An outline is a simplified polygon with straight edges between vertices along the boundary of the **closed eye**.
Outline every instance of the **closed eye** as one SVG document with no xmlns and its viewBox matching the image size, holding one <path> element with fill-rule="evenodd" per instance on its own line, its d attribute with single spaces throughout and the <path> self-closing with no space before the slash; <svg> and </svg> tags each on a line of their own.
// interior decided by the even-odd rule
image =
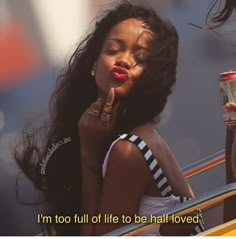
<svg viewBox="0 0 236 239">
<path fill-rule="evenodd" d="M 121 50 L 117 48 L 109 48 L 105 50 L 107 51 L 106 52 L 109 54 L 114 54 L 119 52 Z"/>
<path fill-rule="evenodd" d="M 124 50 L 124 42 L 122 40 L 115 38 L 111 38 L 110 40 L 109 38 L 105 45 L 105 51 L 109 54 L 114 54 L 119 52 L 123 50 Z"/>
</svg>

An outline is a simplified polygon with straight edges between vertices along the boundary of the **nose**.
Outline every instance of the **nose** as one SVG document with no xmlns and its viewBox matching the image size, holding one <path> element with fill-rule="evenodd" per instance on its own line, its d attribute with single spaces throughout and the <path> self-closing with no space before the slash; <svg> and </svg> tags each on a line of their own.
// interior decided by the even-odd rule
<svg viewBox="0 0 236 239">
<path fill-rule="evenodd" d="M 115 63 L 116 66 L 120 66 L 125 68 L 129 70 L 131 67 L 131 62 L 128 58 L 127 56 L 122 56 L 118 58 Z"/>
</svg>

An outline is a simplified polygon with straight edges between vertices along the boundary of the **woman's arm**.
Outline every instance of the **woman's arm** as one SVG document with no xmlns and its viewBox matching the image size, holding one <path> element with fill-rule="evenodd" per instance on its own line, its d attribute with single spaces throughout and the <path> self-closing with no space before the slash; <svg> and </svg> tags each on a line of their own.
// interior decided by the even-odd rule
<svg viewBox="0 0 236 239">
<path fill-rule="evenodd" d="M 91 220 L 92 215 L 96 215 L 101 192 L 102 180 L 102 164 L 105 154 L 107 147 L 107 141 L 112 133 L 115 127 L 117 115 L 118 104 L 114 104 L 115 94 L 112 87 L 106 98 L 107 99 L 98 98 L 98 100 L 89 107 L 84 113 L 79 121 L 80 150 L 81 162 L 81 180 L 80 215 L 88 215 Z M 84 223 L 80 225 L 80 235 L 95 235 L 95 228 L 89 219 L 89 223 Z"/>
<path fill-rule="evenodd" d="M 122 224 L 123 220 L 122 220 L 125 216 L 133 218 L 137 214 L 138 216 L 139 210 L 140 202 L 143 195 L 149 195 L 150 186 L 154 184 L 154 188 L 158 194 L 158 191 L 151 173 L 141 153 L 137 147 L 131 143 L 126 141 L 119 141 L 113 146 L 109 159 L 106 174 L 103 184 L 100 205 L 98 211 L 103 216 L 107 214 L 117 217 L 120 223 L 101 223 L 96 225 L 96 235 L 100 235 L 127 224 Z M 157 151 L 161 151 L 160 157 L 157 157 L 159 162 L 165 169 L 165 175 L 171 180 L 170 183 L 175 194 L 178 195 L 190 197 L 194 197 L 193 193 L 190 186 L 186 181 L 178 165 L 167 152 L 166 145 L 159 145 L 155 144 Z M 176 224 L 165 224 L 161 229 L 162 235 L 190 235 L 196 225 L 192 224 L 174 225 Z M 172 182 L 176 180 L 177 184 Z"/>
<path fill-rule="evenodd" d="M 167 155 L 164 157 L 160 157 L 160 158 L 159 162 L 164 173 L 173 191 L 173 194 L 177 196 L 183 196 L 191 198 L 194 198 L 194 194 L 191 188 L 191 187 L 185 178 L 177 162 L 170 151 L 169 151 L 167 147 L 165 151 L 164 149 L 163 155 Z M 166 236 L 189 236 L 193 231 L 197 224 L 193 223 L 168 223 L 166 224 L 161 224 L 160 229 L 160 231 L 161 235 Z M 196 215 L 195 211 L 191 213 L 184 216 L 196 216 Z"/>
<path fill-rule="evenodd" d="M 134 222 L 135 213 L 138 216 L 140 201 L 145 192 L 148 183 L 151 178 L 150 172 L 142 155 L 137 147 L 128 141 L 118 141 L 113 147 L 110 153 L 103 184 L 99 207 L 98 208 L 98 214 L 101 214 L 102 218 L 102 222 L 95 225 L 96 235 L 100 235 L 111 231 L 122 226 L 127 225 L 130 219 Z M 108 220 L 114 220 L 109 223 Z"/>
<path fill-rule="evenodd" d="M 177 162 L 168 146 L 158 133 L 154 129 L 152 125 L 150 126 L 138 127 L 132 132 L 137 135 L 141 138 L 144 139 L 147 144 L 152 151 L 155 156 L 158 160 L 160 166 L 170 185 L 173 192 L 176 196 L 183 196 L 193 198 L 194 196 L 193 192 L 190 186 L 184 176 Z M 168 224 L 161 224 L 160 231 L 161 235 L 169 236 L 174 235 L 174 236 L 181 235 L 190 235 L 193 231 L 195 224 L 181 224 L 172 223 Z M 193 215 L 194 217 L 194 212 Z"/>
<path fill-rule="evenodd" d="M 83 165 L 82 163 L 81 176 L 81 203 L 80 214 L 83 215 L 88 215 L 89 217 L 89 221 L 90 222 L 81 224 L 80 229 L 80 235 L 95 235 L 95 230 L 94 226 L 91 222 L 90 220 L 92 216 L 96 214 L 101 191 L 102 183 L 102 179 L 101 166 L 96 164 L 90 165 L 84 163 Z M 81 158 L 86 162 L 91 160 L 95 162 L 99 161 L 98 157 L 100 156 L 91 153 L 86 155 L 87 154 L 81 155 Z"/>
</svg>

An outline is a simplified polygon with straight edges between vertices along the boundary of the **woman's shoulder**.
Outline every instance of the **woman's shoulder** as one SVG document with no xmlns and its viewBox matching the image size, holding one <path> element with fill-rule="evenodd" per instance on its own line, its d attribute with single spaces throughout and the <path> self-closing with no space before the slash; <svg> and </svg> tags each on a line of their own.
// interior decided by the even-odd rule
<svg viewBox="0 0 236 239">
<path fill-rule="evenodd" d="M 129 140 L 132 136 L 136 136 L 134 135 L 128 134 L 124 134 L 120 136 L 118 140 L 114 142 L 110 151 L 109 157 L 116 158 L 116 155 L 119 161 L 121 161 L 122 160 L 127 162 L 128 161 L 138 162 L 141 158 L 142 161 L 142 158 L 138 148 L 131 140 Z"/>
<path fill-rule="evenodd" d="M 145 152 L 144 146 L 148 146 L 146 148 L 150 149 L 149 154 L 151 153 L 162 165 L 162 160 L 166 164 L 170 164 L 175 160 L 173 155 L 169 147 L 158 133 L 155 128 L 153 124 L 149 123 L 138 126 L 126 134 L 121 135 L 112 145 L 110 149 L 109 156 L 109 161 L 118 161 L 119 165 L 121 163 L 127 164 L 128 163 L 137 166 L 137 164 L 141 165 L 145 164 L 144 156 Z"/>
<path fill-rule="evenodd" d="M 149 170 L 144 159 L 143 155 L 138 147 L 132 142 L 121 137 L 112 146 L 109 152 L 104 161 L 103 166 L 103 176 L 107 176 L 109 179 L 113 175 L 122 175 L 123 178 L 135 178 L 139 185 L 141 182 L 144 186 L 148 183 L 150 176 Z"/>
<path fill-rule="evenodd" d="M 116 165 L 117 168 L 128 168 L 136 170 L 140 172 L 144 170 L 146 167 L 146 163 L 144 159 L 144 156 L 141 150 L 141 149 L 136 142 L 136 139 L 138 139 L 138 143 L 142 141 L 144 145 L 149 144 L 153 139 L 151 138 L 155 137 L 151 132 L 151 128 L 147 126 L 143 125 L 138 127 L 133 130 L 122 135 L 115 141 L 113 143 L 111 146 L 109 151 L 106 157 L 108 164 Z M 149 137 L 146 136 L 149 135 Z"/>
<path fill-rule="evenodd" d="M 119 161 L 124 161 L 125 163 L 129 162 L 135 164 L 139 163 L 143 164 L 144 160 L 144 156 L 143 149 L 145 145 L 149 149 L 152 154 L 156 156 L 156 152 L 159 151 L 158 155 L 162 158 L 161 154 L 166 155 L 169 150 L 168 146 L 166 145 L 164 141 L 151 124 L 144 124 L 137 127 L 126 134 L 121 135 L 112 145 L 109 156 L 109 158 L 116 158 L 117 155 Z"/>
</svg>

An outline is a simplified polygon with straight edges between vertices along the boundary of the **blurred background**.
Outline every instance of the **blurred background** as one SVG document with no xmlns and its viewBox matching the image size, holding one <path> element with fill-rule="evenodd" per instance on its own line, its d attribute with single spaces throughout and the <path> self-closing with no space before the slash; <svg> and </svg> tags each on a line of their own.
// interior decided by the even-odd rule
<svg viewBox="0 0 236 239">
<path fill-rule="evenodd" d="M 0 235 L 36 235 L 42 230 L 37 223 L 37 214 L 43 211 L 42 206 L 26 206 L 18 201 L 16 195 L 16 178 L 19 172 L 12 155 L 12 151 L 22 129 L 27 121 L 36 118 L 45 118 L 48 114 L 48 105 L 58 74 L 69 58 L 78 43 L 92 24 L 96 15 L 116 1 L 100 0 L 89 0 L 85 1 L 75 0 L 42 0 L 38 1 L 30 0 L 0 0 L 0 206 Z M 161 15 L 170 19 L 176 27 L 180 37 L 177 83 L 162 116 L 162 121 L 157 127 L 173 151 L 181 167 L 187 166 L 223 149 L 225 140 L 225 128 L 222 118 L 220 102 L 218 81 L 220 72 L 230 69 L 235 69 L 236 54 L 236 35 L 232 28 L 235 21 L 234 16 L 222 27 L 214 31 L 204 31 L 187 23 L 192 23 L 200 26 L 204 26 L 207 9 L 212 0 L 150 0 L 144 2 L 154 8 Z M 189 180 L 196 194 L 198 195 L 225 184 L 224 166 L 222 165 L 215 169 Z M 20 174 L 19 181 L 19 194 L 21 200 L 25 202 L 34 202 L 38 200 L 40 194 L 24 176 Z M 222 206 L 216 207 L 218 218 L 214 216 L 216 211 L 209 210 L 205 220 L 208 228 L 222 222 Z"/>
</svg>

